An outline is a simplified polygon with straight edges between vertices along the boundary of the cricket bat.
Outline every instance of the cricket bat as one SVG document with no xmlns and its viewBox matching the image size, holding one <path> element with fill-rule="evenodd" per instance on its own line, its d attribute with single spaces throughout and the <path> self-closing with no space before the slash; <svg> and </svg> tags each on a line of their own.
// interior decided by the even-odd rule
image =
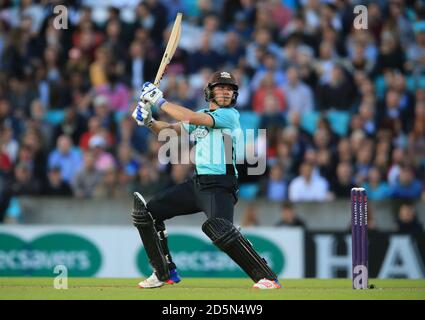
<svg viewBox="0 0 425 320">
<path fill-rule="evenodd" d="M 175 20 L 169 39 L 163 56 L 158 70 L 155 78 L 154 85 L 158 87 L 167 66 L 170 62 L 175 52 L 178 45 L 180 39 L 181 27 L 182 13 L 178 13 Z"/>
</svg>

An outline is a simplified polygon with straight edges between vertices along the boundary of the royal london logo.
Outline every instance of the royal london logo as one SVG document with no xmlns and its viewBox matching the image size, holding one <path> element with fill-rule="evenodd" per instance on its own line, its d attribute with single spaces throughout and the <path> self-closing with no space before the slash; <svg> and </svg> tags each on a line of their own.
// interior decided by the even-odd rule
<svg viewBox="0 0 425 320">
<path fill-rule="evenodd" d="M 225 78 L 229 78 L 230 80 L 231 77 L 229 73 L 227 72 L 221 72 L 220 75 L 220 77 Z"/>
<path fill-rule="evenodd" d="M 209 132 L 208 129 L 204 128 L 196 128 L 192 133 L 193 137 L 196 138 L 203 138 L 207 136 Z"/>
</svg>

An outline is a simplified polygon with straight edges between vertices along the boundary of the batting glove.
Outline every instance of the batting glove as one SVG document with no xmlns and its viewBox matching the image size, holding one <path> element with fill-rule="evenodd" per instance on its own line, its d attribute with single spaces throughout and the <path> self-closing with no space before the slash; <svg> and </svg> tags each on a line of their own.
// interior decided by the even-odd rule
<svg viewBox="0 0 425 320">
<path fill-rule="evenodd" d="M 144 125 L 150 127 L 153 121 L 154 121 L 152 117 L 152 111 L 150 105 L 147 103 L 139 102 L 139 103 L 135 109 L 132 114 L 133 119 L 136 121 L 139 126 L 143 126 Z"/>
<path fill-rule="evenodd" d="M 153 84 L 149 82 L 145 82 L 142 88 L 142 92 L 140 97 L 140 101 L 149 103 L 153 106 L 159 108 L 167 101 L 163 98 L 163 94 L 161 90 Z"/>
</svg>

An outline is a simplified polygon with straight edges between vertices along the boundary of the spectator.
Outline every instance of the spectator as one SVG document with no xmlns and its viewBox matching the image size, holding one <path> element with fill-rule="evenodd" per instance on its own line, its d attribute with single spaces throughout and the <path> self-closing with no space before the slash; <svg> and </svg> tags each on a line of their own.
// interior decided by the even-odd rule
<svg viewBox="0 0 425 320">
<path fill-rule="evenodd" d="M 387 180 L 390 186 L 392 186 L 396 185 L 398 180 L 402 165 L 403 165 L 405 158 L 405 153 L 403 149 L 399 148 L 395 148 L 392 152 L 392 162 L 389 171 L 388 170 Z"/>
<path fill-rule="evenodd" d="M 305 224 L 303 220 L 296 214 L 295 209 L 292 203 L 290 202 L 284 202 L 282 205 L 281 209 L 281 213 L 280 220 L 274 225 L 278 227 L 284 226 L 288 226 L 292 227 L 292 226 L 305 228 Z"/>
<path fill-rule="evenodd" d="M 350 162 L 342 161 L 337 166 L 336 173 L 336 177 L 332 180 L 330 188 L 333 194 L 337 198 L 349 198 L 351 193 L 351 189 L 356 186 L 353 182 L 353 170 L 352 166 Z"/>
<path fill-rule="evenodd" d="M 220 27 L 219 22 L 220 24 L 219 17 L 214 13 L 208 13 L 202 21 L 202 22 L 201 32 L 204 32 L 210 35 L 210 45 L 211 47 L 215 47 L 214 49 L 219 50 L 221 50 L 217 48 L 223 48 L 225 45 L 225 37 L 226 39 L 225 33 L 220 30 Z"/>
<path fill-rule="evenodd" d="M 335 49 L 331 43 L 326 41 L 321 41 L 319 48 L 319 56 L 316 62 L 314 67 L 318 77 L 319 77 L 319 85 L 325 85 L 330 83 L 333 75 L 334 79 L 334 84 L 338 84 L 338 83 L 341 78 L 336 78 L 342 75 L 338 73 L 337 69 L 335 73 L 333 71 L 336 58 Z"/>
<path fill-rule="evenodd" d="M 103 86 L 107 84 L 107 69 L 111 61 L 111 53 L 109 49 L 104 46 L 96 49 L 96 59 L 90 66 L 90 77 L 91 83 L 94 87 L 98 87 Z"/>
<path fill-rule="evenodd" d="M 295 162 L 301 162 L 304 153 L 307 148 L 311 143 L 311 136 L 307 131 L 302 128 L 301 123 L 301 114 L 297 112 L 293 112 L 288 115 L 288 118 L 290 125 L 284 129 L 281 134 L 282 141 L 286 143 L 290 151 L 291 157 L 293 157 Z"/>
<path fill-rule="evenodd" d="M 233 31 L 229 31 L 226 35 L 225 45 L 223 49 L 223 60 L 226 61 L 229 67 L 234 68 L 239 66 L 243 66 L 245 63 L 245 49 L 241 42 L 239 37 L 237 33 Z"/>
<path fill-rule="evenodd" d="M 106 23 L 105 36 L 104 46 L 106 46 L 110 51 L 113 57 L 121 64 L 126 60 L 127 56 L 126 47 L 128 46 L 124 42 L 125 35 L 122 34 L 122 27 L 119 20 L 115 19 L 111 19 Z"/>
<path fill-rule="evenodd" d="M 272 0 L 268 2 L 267 2 L 265 6 L 267 10 L 267 16 L 266 14 L 267 19 L 271 19 L 272 23 L 276 26 L 278 30 L 283 30 L 288 24 L 291 21 L 292 17 L 292 12 L 290 8 L 282 3 L 281 1 L 277 0 Z"/>
<path fill-rule="evenodd" d="M 400 71 L 404 71 L 405 57 L 403 50 L 397 40 L 394 34 L 387 30 L 382 32 L 381 36 L 381 40 L 379 52 L 376 64 L 372 74 L 375 75 L 382 73 L 387 69 L 397 69 Z"/>
<path fill-rule="evenodd" d="M 41 184 L 39 180 L 34 178 L 29 164 L 24 162 L 20 162 L 15 166 L 12 180 L 7 183 L 6 195 L 15 196 L 27 195 L 32 196 L 39 195 L 41 192 Z"/>
<path fill-rule="evenodd" d="M 368 173 L 368 177 L 367 181 L 363 186 L 365 189 L 369 200 L 384 200 L 389 198 L 390 194 L 390 188 L 386 182 L 382 181 L 382 177 L 381 173 L 377 167 L 371 167 Z"/>
<path fill-rule="evenodd" d="M 129 117 L 122 118 L 118 127 L 117 138 L 117 143 L 122 144 L 128 144 L 135 150 L 140 153 L 146 154 L 147 150 L 149 135 L 149 131 L 146 127 L 136 126 L 133 120 Z"/>
<path fill-rule="evenodd" d="M 11 197 L 8 195 L 6 195 L 5 190 L 1 190 L 0 195 L 0 224 L 4 223 L 8 207 L 9 207 L 11 201 Z"/>
<path fill-rule="evenodd" d="M 329 181 L 335 175 L 333 174 L 335 171 L 333 161 L 333 156 L 334 148 L 332 144 L 331 137 L 330 129 L 325 125 L 322 127 L 318 127 L 315 132 L 313 136 L 313 140 L 314 148 L 316 152 L 316 164 L 318 165 L 321 175 Z"/>
<path fill-rule="evenodd" d="M 108 199 L 121 198 L 126 195 L 126 191 L 123 187 L 119 182 L 118 177 L 118 173 L 114 167 L 110 167 L 103 172 L 102 178 L 98 184 L 97 184 L 93 194 L 94 197 L 99 198 L 104 198 Z"/>
<path fill-rule="evenodd" d="M 6 123 L 1 127 L 0 134 L 0 143 L 2 154 L 7 155 L 7 159 L 11 166 L 16 161 L 18 154 L 19 146 L 18 142 L 14 139 L 13 135 L 13 131 L 11 127 Z"/>
<path fill-rule="evenodd" d="M 264 75 L 262 80 L 258 89 L 254 91 L 252 100 L 252 104 L 253 110 L 259 114 L 262 114 L 264 111 L 266 98 L 271 94 L 276 100 L 277 109 L 282 112 L 286 109 L 285 95 L 279 87 L 278 88 L 273 79 L 273 74 L 269 72 Z"/>
<path fill-rule="evenodd" d="M 369 136 L 372 137 L 376 134 L 377 128 L 378 127 L 376 121 L 375 111 L 375 107 L 372 103 L 368 102 L 364 102 L 360 105 L 359 110 L 359 118 L 361 122 L 363 131 Z"/>
<path fill-rule="evenodd" d="M 134 192 L 136 191 L 148 196 L 154 194 L 165 187 L 166 183 L 164 178 L 161 177 L 158 171 L 154 169 L 150 163 L 146 161 L 139 168 L 137 172 L 137 176 L 130 182 L 129 187 L 130 192 Z"/>
<path fill-rule="evenodd" d="M 260 193 L 265 195 L 268 200 L 273 201 L 282 201 L 287 199 L 287 182 L 285 178 L 283 170 L 279 164 L 273 164 L 270 170 L 269 176 L 262 187 Z"/>
<path fill-rule="evenodd" d="M 73 144 L 77 146 L 79 144 L 80 138 L 84 131 L 86 130 L 85 119 L 79 114 L 75 108 L 71 107 L 65 110 L 64 118 L 62 122 L 55 126 L 54 131 L 54 141 L 57 141 L 58 137 L 62 135 L 67 135 L 71 137 Z"/>
<path fill-rule="evenodd" d="M 100 30 L 96 30 L 92 21 L 88 19 L 86 21 L 84 19 L 80 21 L 76 31 L 72 35 L 72 45 L 81 51 L 83 55 L 89 59 L 89 61 L 94 61 L 97 49 L 101 46 L 104 40 L 104 34 Z M 103 66 L 107 66 L 107 62 L 106 64 Z M 92 83 L 94 85 L 98 84 Z"/>
<path fill-rule="evenodd" d="M 406 76 L 401 73 L 397 72 L 393 72 L 393 73 L 389 87 L 397 92 L 400 96 L 400 102 L 399 106 L 401 111 L 402 121 L 401 126 L 404 133 L 411 131 L 413 127 L 413 120 L 415 115 L 414 100 L 414 96 L 407 87 L 407 80 Z"/>
<path fill-rule="evenodd" d="M 154 79 L 155 74 L 154 67 L 153 69 L 154 64 L 148 56 L 147 58 L 146 47 L 139 41 L 133 41 L 130 46 L 130 59 L 127 60 L 125 67 L 125 74 L 127 77 L 125 81 L 126 85 L 131 88 L 137 93 L 141 89 L 144 82 Z"/>
<path fill-rule="evenodd" d="M 62 180 L 60 167 L 52 167 L 48 172 L 48 179 L 44 186 L 42 193 L 43 195 L 50 196 L 70 196 L 73 194 L 70 185 L 63 180 Z"/>
<path fill-rule="evenodd" d="M 4 150 L 0 150 L 0 172 L 8 172 L 12 167 L 12 162 L 9 156 Z"/>
<path fill-rule="evenodd" d="M 399 124 L 405 133 L 411 129 L 407 124 L 411 123 L 412 117 L 411 107 L 407 104 L 404 104 L 405 99 L 403 99 L 399 91 L 394 89 L 389 89 L 385 96 L 385 100 L 380 103 L 378 107 L 380 117 L 378 118 L 379 124 L 381 127 L 385 125 L 390 127 L 394 127 Z"/>
<path fill-rule="evenodd" d="M 107 81 L 105 84 L 97 86 L 96 91 L 97 94 L 106 96 L 111 110 L 116 111 L 122 111 L 126 112 L 129 110 L 130 100 L 130 93 L 128 89 L 124 83 L 120 80 L 120 76 L 117 63 L 111 63 L 108 67 L 106 74 Z"/>
<path fill-rule="evenodd" d="M 215 47 L 211 48 L 210 43 L 210 34 L 204 33 L 200 40 L 200 47 L 194 52 L 189 56 L 189 72 L 192 73 L 198 72 L 200 70 L 205 67 L 212 69 L 215 69 L 220 67 L 223 60 L 220 55 L 216 50 Z"/>
<path fill-rule="evenodd" d="M 101 135 L 95 135 L 90 138 L 89 143 L 89 147 L 93 154 L 95 163 L 95 167 L 97 171 L 104 172 L 111 168 L 115 168 L 116 164 L 113 155 L 107 151 L 106 152 L 107 144 L 106 139 Z"/>
<path fill-rule="evenodd" d="M 46 177 L 47 155 L 43 148 L 48 146 L 43 145 L 44 142 L 41 133 L 37 128 L 33 127 L 31 123 L 28 123 L 25 131 L 23 135 L 20 140 L 22 146 L 26 146 L 31 154 L 30 159 L 21 159 L 25 162 L 29 163 L 31 167 L 32 172 L 36 178 L 43 183 Z M 19 161 L 21 161 L 20 154 L 19 155 Z"/>
<path fill-rule="evenodd" d="M 53 137 L 54 128 L 52 124 L 45 120 L 46 113 L 44 108 L 42 105 L 40 100 L 37 99 L 32 101 L 30 108 L 30 120 L 31 126 L 37 130 L 42 135 L 43 149 L 50 150 L 54 145 Z"/>
<path fill-rule="evenodd" d="M 350 71 L 352 72 L 356 70 L 357 71 L 361 70 L 368 74 L 372 71 L 375 63 L 376 62 L 372 59 L 368 59 L 366 52 L 367 49 L 366 44 L 360 41 L 356 41 L 358 42 L 354 42 L 349 64 Z"/>
<path fill-rule="evenodd" d="M 89 198 L 93 197 L 96 188 L 101 181 L 102 175 L 100 171 L 96 169 L 94 153 L 91 151 L 85 151 L 84 154 L 84 163 L 82 169 L 77 173 L 72 182 L 72 186 L 73 192 L 75 197 L 80 198 Z"/>
<path fill-rule="evenodd" d="M 103 131 L 102 129 L 101 120 L 99 116 L 92 116 L 88 121 L 88 130 L 84 132 L 81 136 L 79 144 L 79 146 L 82 150 L 86 151 L 89 147 L 89 142 L 92 137 L 96 135 L 101 135 Z M 107 142 L 108 146 L 113 144 L 113 139 L 112 135 L 109 131 L 107 134 Z"/>
<path fill-rule="evenodd" d="M 162 39 L 162 35 L 167 25 L 167 21 L 168 11 L 166 6 L 158 0 L 147 0 L 145 2 L 147 8 L 153 19 L 150 23 L 151 24 L 150 35 L 155 43 L 160 43 Z"/>
<path fill-rule="evenodd" d="M 283 128 L 285 124 L 285 119 L 284 115 L 279 108 L 279 102 L 275 95 L 269 93 L 265 96 L 264 101 L 264 105 L 263 114 L 261 115 L 261 119 L 259 127 L 264 129 L 273 130 L 273 128 Z"/>
<path fill-rule="evenodd" d="M 398 215 L 397 220 L 398 231 L 404 233 L 414 234 L 418 235 L 423 233 L 423 225 L 418 219 L 417 215 L 415 211 L 415 206 L 411 203 L 404 203 L 400 206 Z"/>
<path fill-rule="evenodd" d="M 367 178 L 368 172 L 372 165 L 373 155 L 373 150 L 374 146 L 372 140 L 365 140 L 362 147 L 357 150 L 356 157 L 356 163 L 354 168 L 355 182 L 358 185 L 364 184 Z"/>
<path fill-rule="evenodd" d="M 7 99 L 0 96 L 0 119 L 1 123 L 8 126 L 12 129 L 13 133 L 13 136 L 15 139 L 19 137 L 23 130 L 23 122 L 21 118 L 16 117 L 10 103 Z"/>
<path fill-rule="evenodd" d="M 389 170 L 389 155 L 388 157 L 389 152 L 379 152 L 379 151 L 378 147 L 375 155 L 375 159 L 373 165 L 382 173 L 388 172 Z"/>
<path fill-rule="evenodd" d="M 314 62 L 314 54 L 313 49 L 305 45 L 301 45 L 297 47 L 295 54 L 295 63 L 299 66 L 299 70 L 300 80 L 310 87 L 310 89 L 316 88 L 319 80 L 319 78 L 315 71 Z"/>
<path fill-rule="evenodd" d="M 57 140 L 57 145 L 56 149 L 49 154 L 48 163 L 48 168 L 59 167 L 61 171 L 61 176 L 64 181 L 70 184 L 79 169 L 82 164 L 82 160 L 80 152 L 74 149 L 73 150 L 73 145 L 70 137 L 66 135 L 61 135 Z"/>
<path fill-rule="evenodd" d="M 390 195 L 392 199 L 411 200 L 416 200 L 421 197 L 422 189 L 423 188 L 422 184 L 419 180 L 415 179 L 415 175 L 412 167 L 406 165 L 401 168 L 398 180 L 395 185 L 391 187 Z"/>
<path fill-rule="evenodd" d="M 116 128 L 116 124 L 114 118 L 114 111 L 111 106 L 107 97 L 103 95 L 98 95 L 94 98 L 93 102 L 94 114 L 98 119 L 100 123 L 100 127 L 108 130 L 109 132 L 107 139 L 111 144 L 113 141 L 113 134 L 115 134 Z M 101 129 L 98 130 L 101 131 Z"/>
<path fill-rule="evenodd" d="M 269 52 L 264 52 L 264 53 L 260 60 L 261 64 L 254 75 L 251 81 L 251 87 L 253 91 L 257 90 L 261 84 L 265 76 L 269 76 L 273 78 L 273 83 L 278 87 L 282 86 L 286 81 L 287 83 L 286 74 L 278 68 L 278 62 L 275 56 Z"/>
<path fill-rule="evenodd" d="M 129 144 L 119 144 L 118 149 L 117 162 L 119 171 L 127 176 L 131 179 L 135 177 L 140 166 L 139 158 Z"/>
<path fill-rule="evenodd" d="M 415 109 L 415 117 L 412 131 L 409 133 L 408 140 L 408 153 L 411 157 L 416 167 L 420 167 L 425 168 L 425 102 L 417 102 Z"/>
<path fill-rule="evenodd" d="M 350 140 L 347 138 L 342 138 L 338 143 L 337 148 L 336 161 L 339 162 L 343 162 L 345 161 L 351 163 L 352 161 L 353 156 L 352 149 L 350 144 Z"/>
<path fill-rule="evenodd" d="M 242 216 L 240 225 L 243 227 L 252 227 L 259 226 L 260 224 L 258 213 L 258 211 L 255 205 L 253 204 L 249 204 L 246 208 Z"/>
<path fill-rule="evenodd" d="M 416 28 L 418 29 L 415 31 L 416 41 L 412 42 L 409 46 L 406 53 L 407 54 L 406 69 L 412 72 L 421 72 L 424 70 L 425 54 L 425 29 Z"/>
<path fill-rule="evenodd" d="M 192 95 L 191 96 L 191 91 L 188 83 L 186 80 L 182 80 L 177 83 L 176 93 L 176 97 L 173 101 L 178 104 L 186 106 L 191 109 L 196 110 L 196 102 Z"/>
<path fill-rule="evenodd" d="M 291 181 L 289 185 L 289 199 L 291 202 L 314 201 L 325 201 L 329 199 L 328 188 L 329 183 L 325 179 L 319 175 L 313 175 L 313 165 L 308 162 L 302 162 L 300 169 L 300 175 Z"/>
<path fill-rule="evenodd" d="M 314 110 L 313 93 L 309 86 L 304 83 L 300 81 L 300 77 L 298 67 L 292 66 L 288 68 L 286 73 L 288 82 L 282 86 L 282 89 L 285 94 L 287 104 L 287 108 L 288 112 L 296 111 L 300 113 L 310 112 Z"/>
<path fill-rule="evenodd" d="M 171 173 L 168 184 L 171 185 L 176 185 L 184 182 L 188 177 L 190 167 L 189 165 L 179 164 L 173 164 L 171 169 Z"/>
<path fill-rule="evenodd" d="M 270 32 L 265 28 L 260 28 L 255 31 L 254 38 L 254 42 L 248 44 L 246 53 L 246 57 L 248 66 L 254 70 L 260 66 L 261 60 L 259 59 L 261 56 L 261 52 L 268 52 L 272 54 L 279 59 L 280 54 L 280 50 L 277 44 L 273 42 Z"/>
<path fill-rule="evenodd" d="M 338 65 L 334 65 L 331 70 L 331 76 L 329 81 L 319 86 L 318 91 L 318 96 L 320 108 L 322 110 L 331 110 L 329 109 L 345 110 L 347 111 L 351 109 L 353 100 L 354 94 L 352 87 L 353 87 L 346 75 L 344 69 Z"/>
</svg>

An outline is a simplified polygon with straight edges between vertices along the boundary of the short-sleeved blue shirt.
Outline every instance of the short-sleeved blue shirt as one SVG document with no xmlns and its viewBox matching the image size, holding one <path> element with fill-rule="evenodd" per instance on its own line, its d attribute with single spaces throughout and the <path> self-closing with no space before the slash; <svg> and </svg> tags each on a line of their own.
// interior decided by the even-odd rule
<svg viewBox="0 0 425 320">
<path fill-rule="evenodd" d="M 237 176 L 236 161 L 236 152 L 240 134 L 240 113 L 234 108 L 219 108 L 215 110 L 202 109 L 196 112 L 203 112 L 208 114 L 213 118 L 214 122 L 213 127 L 199 126 L 191 124 L 183 123 L 184 128 L 194 138 L 196 146 L 195 156 L 196 170 L 196 174 L 221 175 L 229 174 Z"/>
</svg>

